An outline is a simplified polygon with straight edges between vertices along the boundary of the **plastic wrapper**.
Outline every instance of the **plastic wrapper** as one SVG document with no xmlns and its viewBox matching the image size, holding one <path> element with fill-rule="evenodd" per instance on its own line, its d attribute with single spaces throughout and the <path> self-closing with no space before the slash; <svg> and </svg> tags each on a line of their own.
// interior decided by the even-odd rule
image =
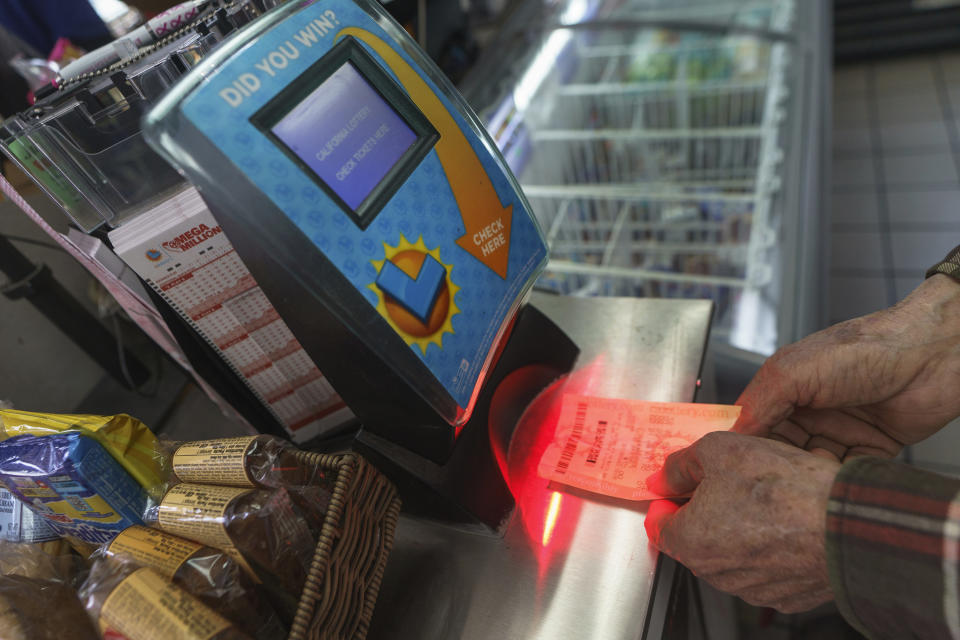
<svg viewBox="0 0 960 640">
<path fill-rule="evenodd" d="M 170 468 L 173 482 L 256 488 L 287 488 L 292 500 L 307 519 L 309 525 L 316 535 L 323 523 L 332 492 L 333 483 L 320 468 L 303 464 L 295 447 L 276 436 L 259 435 L 178 443 L 160 440 L 160 452 L 165 459 L 161 464 Z"/>
<path fill-rule="evenodd" d="M 182 483 L 172 487 L 147 518 L 160 529 L 225 551 L 244 568 L 253 579 L 259 582 L 285 621 L 289 621 L 295 611 L 314 552 L 316 542 L 301 512 L 285 489 L 254 489 Z"/>
<path fill-rule="evenodd" d="M 148 567 L 185 590 L 227 619 L 241 630 L 258 639 L 283 639 L 286 632 L 273 608 L 258 593 L 253 582 L 233 559 L 223 551 L 158 530 L 136 525 L 125 530 L 101 550 L 100 555 L 112 560 L 127 560 L 141 566 Z"/>
<path fill-rule="evenodd" d="M 170 458 L 174 478 L 179 482 L 244 487 L 276 488 L 307 484 L 312 481 L 311 471 L 301 466 L 297 459 L 297 449 L 278 437 L 266 435 L 257 435 L 180 443 L 161 441 L 161 448 Z"/>
<path fill-rule="evenodd" d="M 74 431 L 48 436 L 20 436 L 0 442 L 0 481 L 11 493 L 48 521 L 57 533 L 78 545 L 98 546 L 113 539 L 116 534 L 134 524 L 140 524 L 148 503 L 147 492 L 94 440 Z"/>
<path fill-rule="evenodd" d="M 24 56 L 18 56 L 10 60 L 9 64 L 26 82 L 31 91 L 36 91 L 42 87 L 49 84 L 56 78 L 60 68 L 58 63 L 39 58 L 27 58 Z"/>
<path fill-rule="evenodd" d="M 40 543 L 16 543 L 0 541 L 0 575 L 16 575 L 24 577 L 52 581 L 57 581 L 73 584 L 76 578 L 81 575 L 84 568 L 83 562 L 80 557 L 73 553 L 69 544 L 62 540 Z"/>
<path fill-rule="evenodd" d="M 96 440 L 155 500 L 162 495 L 168 471 L 163 466 L 163 459 L 155 455 L 157 448 L 157 438 L 142 422 L 124 414 L 109 416 L 54 414 L 37 413 L 10 409 L 0 409 L 0 440 L 22 435 L 45 436 L 71 431 L 78 432 Z"/>
<path fill-rule="evenodd" d="M 201 601 L 150 568 L 138 566 L 134 563 L 101 558 L 95 562 L 86 581 L 79 591 L 82 603 L 105 637 L 121 637 L 131 640 L 246 640 L 251 637 L 240 631 L 225 618 L 205 605 Z"/>
<path fill-rule="evenodd" d="M 97 640 L 99 636 L 84 610 L 75 590 L 70 586 L 60 581 L 43 580 L 16 575 L 0 576 L 0 640 L 62 640 L 67 637 L 73 640 Z"/>
<path fill-rule="evenodd" d="M 56 540 L 60 537 L 55 529 L 41 516 L 35 513 L 25 505 L 15 496 L 4 488 L 0 488 L 0 541 L 20 543 L 35 543 Z"/>
</svg>

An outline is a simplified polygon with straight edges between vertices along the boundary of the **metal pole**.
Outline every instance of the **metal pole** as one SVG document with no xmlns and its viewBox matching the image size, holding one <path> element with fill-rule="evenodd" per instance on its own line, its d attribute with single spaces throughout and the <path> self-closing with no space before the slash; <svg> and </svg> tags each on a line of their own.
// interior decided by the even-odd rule
<svg viewBox="0 0 960 640">
<path fill-rule="evenodd" d="M 417 33 L 417 39 L 420 46 L 425 52 L 427 49 L 427 0 L 418 0 L 417 16 L 418 20 Z"/>
</svg>

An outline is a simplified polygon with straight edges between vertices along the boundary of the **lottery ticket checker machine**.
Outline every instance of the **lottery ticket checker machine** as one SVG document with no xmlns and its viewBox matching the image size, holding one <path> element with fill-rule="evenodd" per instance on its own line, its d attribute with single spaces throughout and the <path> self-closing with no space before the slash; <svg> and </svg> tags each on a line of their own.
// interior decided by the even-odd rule
<svg viewBox="0 0 960 640">
<path fill-rule="evenodd" d="M 491 451 L 491 438 L 509 438 L 510 422 L 545 384 L 571 367 L 579 351 L 566 335 L 536 309 L 522 303 L 547 260 L 547 248 L 527 202 L 495 146 L 462 98 L 406 33 L 374 2 L 366 0 L 290 1 L 234 35 L 171 90 L 144 119 L 146 140 L 193 182 L 256 279 L 302 345 L 362 422 L 353 444 L 397 482 L 408 510 L 496 529 L 513 505 Z M 496 393 L 509 374 L 510 393 Z M 510 396 L 510 407 L 495 407 L 502 396 Z M 500 417 L 491 424 L 491 409 Z"/>
</svg>

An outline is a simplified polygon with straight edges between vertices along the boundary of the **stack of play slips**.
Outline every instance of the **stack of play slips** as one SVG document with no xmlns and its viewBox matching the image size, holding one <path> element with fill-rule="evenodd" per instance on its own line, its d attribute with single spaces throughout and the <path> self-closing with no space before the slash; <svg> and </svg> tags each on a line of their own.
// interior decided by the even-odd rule
<svg viewBox="0 0 960 640">
<path fill-rule="evenodd" d="M 303 442 L 337 430 L 353 420 L 353 415 L 305 351 L 261 289 L 196 190 L 189 188 L 109 232 L 109 239 L 116 253 L 206 341 L 285 428 L 293 442 Z"/>
<path fill-rule="evenodd" d="M 140 524 L 148 503 L 148 494 L 97 441 L 78 432 L 64 432 L 55 435 L 33 436 L 19 436 L 0 442 L 0 484 L 47 522 L 58 535 L 82 543 L 97 545 L 110 541 L 117 533 L 134 524 Z"/>
</svg>

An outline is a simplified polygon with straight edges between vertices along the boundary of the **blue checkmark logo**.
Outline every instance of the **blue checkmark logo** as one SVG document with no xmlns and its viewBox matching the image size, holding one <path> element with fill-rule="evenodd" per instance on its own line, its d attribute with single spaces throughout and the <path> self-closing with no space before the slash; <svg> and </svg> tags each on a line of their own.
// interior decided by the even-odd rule
<svg viewBox="0 0 960 640">
<path fill-rule="evenodd" d="M 424 260 L 415 279 L 388 260 L 384 263 L 376 280 L 377 287 L 385 294 L 391 297 L 423 323 L 427 324 L 437 299 L 442 290 L 446 275 L 446 270 L 440 262 L 429 254 L 424 254 Z"/>
</svg>

